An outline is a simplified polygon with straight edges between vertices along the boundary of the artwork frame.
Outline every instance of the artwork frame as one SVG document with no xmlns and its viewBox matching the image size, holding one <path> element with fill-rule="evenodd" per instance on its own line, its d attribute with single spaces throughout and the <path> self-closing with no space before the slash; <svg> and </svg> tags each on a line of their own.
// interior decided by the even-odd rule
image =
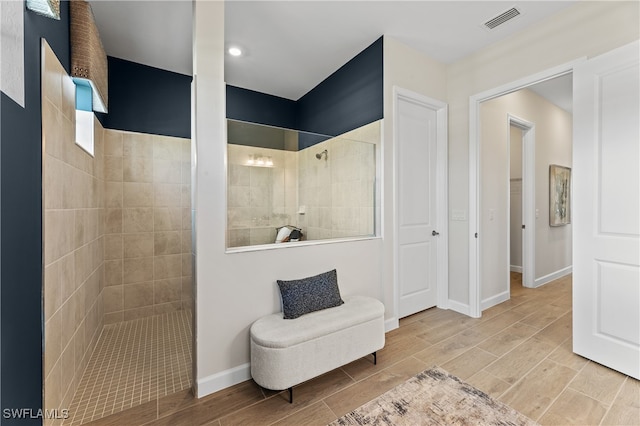
<svg viewBox="0 0 640 426">
<path fill-rule="evenodd" d="M 571 168 L 563 166 L 551 164 L 549 167 L 549 226 L 554 227 L 563 226 L 571 223 Z"/>
</svg>

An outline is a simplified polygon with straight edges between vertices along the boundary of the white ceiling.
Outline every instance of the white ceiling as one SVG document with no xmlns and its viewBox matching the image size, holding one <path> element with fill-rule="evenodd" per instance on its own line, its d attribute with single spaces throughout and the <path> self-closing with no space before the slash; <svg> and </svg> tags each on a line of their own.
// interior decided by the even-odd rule
<svg viewBox="0 0 640 426">
<path fill-rule="evenodd" d="M 227 1 L 225 7 L 225 38 L 227 46 L 233 44 L 243 48 L 246 54 L 238 58 L 226 57 L 225 78 L 229 84 L 295 100 L 299 98 L 383 34 L 393 37 L 443 63 L 450 63 L 523 29 L 570 5 L 576 1 L 310 1 Z M 108 55 L 184 74 L 191 75 L 192 4 L 190 0 L 164 1 L 148 0 L 138 1 L 90 0 L 105 49 Z M 491 31 L 484 29 L 482 23 L 514 6 L 518 7 L 522 15 Z"/>
<path fill-rule="evenodd" d="M 566 75 L 542 82 L 529 87 L 528 88 L 566 111 L 572 114 L 573 99 L 572 78 L 572 74 L 566 74 Z"/>
</svg>

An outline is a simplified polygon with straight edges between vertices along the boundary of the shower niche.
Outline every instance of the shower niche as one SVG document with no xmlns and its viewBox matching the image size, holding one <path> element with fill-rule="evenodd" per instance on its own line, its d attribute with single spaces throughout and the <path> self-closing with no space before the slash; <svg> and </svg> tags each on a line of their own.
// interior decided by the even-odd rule
<svg viewBox="0 0 640 426">
<path fill-rule="evenodd" d="M 336 137 L 308 133 L 228 119 L 227 125 L 227 248 L 233 250 L 244 247 L 264 246 L 273 247 L 296 244 L 307 241 L 373 237 L 376 233 L 376 163 L 376 151 L 380 141 L 380 120 Z"/>
</svg>

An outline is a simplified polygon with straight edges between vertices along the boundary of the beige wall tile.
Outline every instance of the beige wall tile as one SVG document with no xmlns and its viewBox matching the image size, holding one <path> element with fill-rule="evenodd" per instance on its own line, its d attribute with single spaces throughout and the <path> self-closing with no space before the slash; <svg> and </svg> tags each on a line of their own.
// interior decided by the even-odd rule
<svg viewBox="0 0 640 426">
<path fill-rule="evenodd" d="M 123 275 L 123 284 L 139 283 L 153 280 L 154 276 L 154 258 L 150 257 L 143 258 L 124 258 Z"/>
<path fill-rule="evenodd" d="M 120 234 L 109 234 L 104 236 L 104 256 L 105 260 L 114 260 L 123 258 L 123 236 Z"/>
<path fill-rule="evenodd" d="M 71 78 L 65 72 L 61 78 L 62 100 L 61 105 L 61 109 L 64 116 L 69 120 L 75 123 L 75 107 L 76 93 L 75 84 Z"/>
<path fill-rule="evenodd" d="M 45 352 L 44 367 L 45 378 L 50 374 L 52 369 L 57 362 L 62 352 L 62 340 L 61 336 L 62 330 L 62 316 L 60 310 L 52 315 L 48 322 L 45 323 L 45 329 L 44 348 Z"/>
<path fill-rule="evenodd" d="M 190 185 L 181 185 L 181 206 L 183 207 L 190 208 L 191 206 L 191 189 Z"/>
<path fill-rule="evenodd" d="M 124 254 L 124 258 L 130 258 L 149 257 L 153 256 L 154 242 L 154 234 L 150 232 L 143 233 L 123 234 Z"/>
<path fill-rule="evenodd" d="M 181 207 L 181 184 L 156 184 L 153 189 L 154 191 L 154 207 Z"/>
<path fill-rule="evenodd" d="M 153 306 L 153 282 L 144 282 L 142 283 L 124 285 L 124 306 L 125 310 L 147 306 Z"/>
<path fill-rule="evenodd" d="M 182 275 L 182 254 L 175 254 L 177 255 L 155 256 L 154 259 L 154 266 L 153 275 L 155 279 L 176 278 Z"/>
<path fill-rule="evenodd" d="M 117 130 L 105 129 L 104 132 L 104 156 L 123 156 L 123 132 Z"/>
<path fill-rule="evenodd" d="M 60 261 L 51 264 L 45 268 L 44 275 L 44 306 L 45 322 L 58 310 L 62 303 L 62 285 L 60 281 L 60 275 L 59 271 L 60 267 Z"/>
<path fill-rule="evenodd" d="M 155 256 L 162 255 L 178 254 L 182 252 L 181 247 L 181 231 L 168 231 L 164 232 L 154 232 L 154 252 Z"/>
<path fill-rule="evenodd" d="M 120 156 L 105 156 L 104 161 L 104 180 L 111 182 L 123 182 L 123 158 Z"/>
<path fill-rule="evenodd" d="M 122 233 L 122 209 L 107 208 L 105 211 L 105 234 Z"/>
<path fill-rule="evenodd" d="M 181 299 L 184 300 L 191 300 L 193 297 L 193 281 L 191 276 L 183 276 L 181 280 Z"/>
<path fill-rule="evenodd" d="M 183 253 L 182 256 L 182 276 L 192 276 L 193 272 L 192 267 L 193 256 L 189 253 Z"/>
<path fill-rule="evenodd" d="M 123 182 L 123 207 L 153 207 L 154 199 L 154 188 L 152 183 L 145 183 Z"/>
<path fill-rule="evenodd" d="M 183 209 L 179 207 L 160 207 L 154 209 L 154 217 L 153 219 L 154 231 L 174 231 L 181 230 L 183 225 L 184 215 Z"/>
<path fill-rule="evenodd" d="M 123 157 L 153 157 L 153 147 L 152 136 L 150 135 L 138 133 L 127 133 L 129 132 L 123 134 Z"/>
<path fill-rule="evenodd" d="M 123 260 L 120 259 L 116 260 L 108 260 L 104 262 L 105 284 L 106 286 L 121 285 L 123 282 Z"/>
<path fill-rule="evenodd" d="M 72 251 L 74 249 L 75 235 L 74 225 L 75 223 L 75 215 L 73 211 L 65 210 L 50 210 L 45 212 L 45 244 L 45 265 L 49 264 Z"/>
<path fill-rule="evenodd" d="M 153 208 L 149 207 L 142 208 L 127 208 L 123 209 L 123 232 L 126 233 L 144 232 L 153 231 L 154 225 Z"/>
<path fill-rule="evenodd" d="M 174 160 L 182 158 L 182 151 L 181 140 L 177 138 L 168 137 L 164 136 L 152 136 L 153 144 L 153 158 L 158 159 Z"/>
<path fill-rule="evenodd" d="M 154 172 L 154 167 L 153 159 L 146 157 L 132 156 L 134 157 L 125 156 L 123 160 L 123 178 L 124 182 L 153 182 Z"/>
<path fill-rule="evenodd" d="M 154 315 L 154 310 L 153 306 L 146 306 L 146 307 L 130 309 L 124 311 L 124 321 L 128 321 L 131 320 L 150 316 Z"/>
<path fill-rule="evenodd" d="M 122 311 L 124 307 L 123 291 L 123 286 L 113 286 L 105 288 L 103 295 L 104 299 L 104 312 L 107 314 Z"/>
<path fill-rule="evenodd" d="M 174 312 L 182 309 L 182 303 L 179 301 L 175 302 L 165 303 L 159 304 L 155 304 L 154 307 L 154 315 L 158 315 L 171 312 Z"/>
<path fill-rule="evenodd" d="M 105 313 L 104 318 L 104 323 L 105 325 L 112 324 L 124 321 L 124 311 L 119 311 L 121 312 Z"/>
<path fill-rule="evenodd" d="M 163 159 L 155 158 L 153 161 L 153 183 L 171 183 L 178 184 L 182 183 L 182 162 L 175 159 Z"/>
<path fill-rule="evenodd" d="M 193 251 L 192 248 L 192 233 L 191 229 L 186 231 L 182 231 L 182 253 L 190 253 Z"/>
<path fill-rule="evenodd" d="M 45 157 L 44 174 L 44 183 L 45 187 L 44 196 L 44 201 L 45 209 L 59 209 L 63 207 L 64 166 L 64 164 L 59 160 L 46 153 Z"/>
<path fill-rule="evenodd" d="M 154 304 L 160 304 L 170 302 L 176 302 L 181 300 L 182 284 L 182 278 L 172 278 L 170 279 L 160 280 L 154 281 Z"/>
<path fill-rule="evenodd" d="M 61 345 L 64 349 L 70 342 L 74 334 L 76 329 L 75 314 L 75 298 L 70 298 L 61 306 L 60 311 L 61 317 Z"/>
<path fill-rule="evenodd" d="M 180 229 L 187 230 L 191 230 L 192 228 L 192 212 L 191 208 L 182 208 L 182 228 Z"/>
</svg>

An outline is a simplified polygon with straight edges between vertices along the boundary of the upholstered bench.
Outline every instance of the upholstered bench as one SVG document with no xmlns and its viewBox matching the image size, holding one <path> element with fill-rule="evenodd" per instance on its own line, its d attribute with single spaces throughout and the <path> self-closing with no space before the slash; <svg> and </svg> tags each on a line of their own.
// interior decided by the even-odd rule
<svg viewBox="0 0 640 426">
<path fill-rule="evenodd" d="M 250 331 L 251 361 L 251 374 L 256 383 L 265 388 L 273 390 L 289 390 L 290 403 L 293 399 L 293 386 L 315 377 L 370 354 L 374 355 L 374 364 L 376 360 L 376 352 L 384 347 L 385 340 L 384 327 L 384 305 L 376 299 L 362 296 L 344 297 L 344 303 L 338 306 L 309 313 L 293 319 L 284 319 L 282 313 L 273 314 L 261 318 L 254 322 Z"/>
</svg>

